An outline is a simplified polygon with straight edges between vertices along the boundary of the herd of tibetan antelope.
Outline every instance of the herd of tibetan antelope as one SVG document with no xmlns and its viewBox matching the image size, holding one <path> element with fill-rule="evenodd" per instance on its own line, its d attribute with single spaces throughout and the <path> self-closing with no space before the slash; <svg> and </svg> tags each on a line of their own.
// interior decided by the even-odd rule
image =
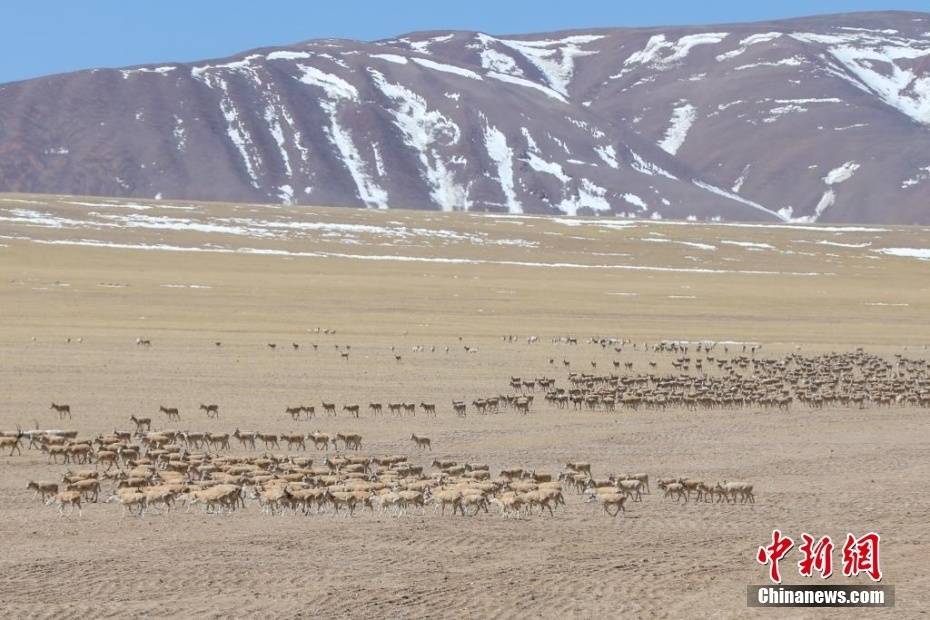
<svg viewBox="0 0 930 620">
<path fill-rule="evenodd" d="M 519 467 L 501 469 L 495 477 L 487 464 L 434 458 L 429 465 L 414 463 L 408 455 L 362 455 L 363 437 L 356 433 L 234 431 L 221 433 L 161 428 L 159 422 L 183 424 L 186 418 L 178 407 L 161 406 L 156 420 L 132 414 L 127 420 L 134 428 L 85 437 L 69 429 L 0 431 L 0 451 L 10 459 L 23 455 L 23 449 L 43 451 L 50 464 L 70 467 L 52 481 L 22 481 L 44 505 L 56 506 L 60 515 L 81 513 L 84 503 L 103 501 L 122 505 L 124 516 L 167 513 L 180 504 L 188 511 L 198 504 L 209 514 L 229 514 L 245 507 L 247 500 L 256 502 L 263 514 L 352 514 L 367 510 L 400 516 L 432 506 L 439 512 L 472 517 L 494 509 L 509 519 L 552 514 L 563 505 L 569 490 L 614 517 L 651 494 L 650 477 L 647 473 L 601 473 L 588 462 L 567 462 L 558 473 Z M 321 401 L 319 413 L 325 416 L 436 416 L 447 411 L 456 416 L 518 414 L 531 417 L 535 406 L 546 406 L 570 416 L 577 410 L 615 414 L 634 410 L 659 412 L 667 407 L 695 411 L 716 408 L 786 410 L 792 407 L 919 407 L 930 408 L 930 363 L 898 354 L 889 360 L 861 351 L 804 356 L 799 351 L 777 358 L 766 358 L 760 345 L 664 342 L 650 345 L 621 339 L 594 337 L 584 342 L 619 355 L 632 348 L 654 358 L 641 369 L 633 362 L 616 360 L 604 374 L 594 360 L 585 365 L 585 373 L 573 370 L 568 360 L 547 359 L 550 366 L 568 374 L 563 387 L 554 378 L 509 376 L 509 387 L 503 393 L 450 401 L 448 409 L 439 403 L 395 401 L 356 403 Z M 744 481 L 708 481 L 672 474 L 652 481 L 667 501 L 754 505 L 754 485 Z M 288 406 L 280 416 L 294 424 L 311 420 L 317 413 L 316 404 Z M 432 455 L 433 443 L 428 436 L 412 433 L 409 440 L 417 455 Z M 61 421 L 81 414 L 67 404 L 54 402 L 51 406 Z M 196 413 L 216 420 L 222 415 L 218 404 L 201 404 Z M 578 338 L 561 336 L 552 342 L 578 346 Z M 321 463 L 306 455 L 309 448 L 324 454 Z M 674 372 L 658 373 L 659 361 Z M 539 390 L 545 405 L 534 399 Z M 151 347 L 149 339 L 137 343 Z M 525 339 L 531 346 L 538 337 Z"/>
</svg>

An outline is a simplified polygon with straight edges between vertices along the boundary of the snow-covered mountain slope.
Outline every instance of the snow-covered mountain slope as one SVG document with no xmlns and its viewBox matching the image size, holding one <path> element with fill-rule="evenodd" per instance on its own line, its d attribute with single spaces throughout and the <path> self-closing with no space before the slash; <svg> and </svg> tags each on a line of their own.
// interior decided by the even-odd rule
<svg viewBox="0 0 930 620">
<path fill-rule="evenodd" d="M 501 37 L 471 32 L 429 32 L 371 43 L 323 39 L 287 47 L 254 50 L 231 58 L 193 63 L 86 71 L 0 85 L 0 191 L 39 192 L 232 201 L 585 215 L 608 214 L 653 218 L 930 223 L 930 14 L 891 12 L 827 16 L 774 22 L 691 28 L 610 29 Z"/>
</svg>

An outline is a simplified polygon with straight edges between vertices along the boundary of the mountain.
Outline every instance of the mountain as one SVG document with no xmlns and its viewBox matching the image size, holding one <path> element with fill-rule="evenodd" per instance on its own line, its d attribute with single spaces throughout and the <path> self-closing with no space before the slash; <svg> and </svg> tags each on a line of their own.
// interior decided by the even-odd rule
<svg viewBox="0 0 930 620">
<path fill-rule="evenodd" d="M 291 46 L 259 49 L 229 58 L 192 63 L 89 70 L 0 85 L 0 191 L 303 204 L 695 219 L 930 224 L 930 13 L 877 12 L 701 27 L 619 28 L 497 37 L 477 32 L 425 32 L 382 41 L 315 40 Z"/>
</svg>

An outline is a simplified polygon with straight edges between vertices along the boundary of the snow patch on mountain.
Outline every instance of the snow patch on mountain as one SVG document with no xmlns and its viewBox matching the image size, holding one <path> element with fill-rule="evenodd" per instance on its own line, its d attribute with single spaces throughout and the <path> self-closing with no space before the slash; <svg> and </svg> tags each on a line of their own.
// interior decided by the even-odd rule
<svg viewBox="0 0 930 620">
<path fill-rule="evenodd" d="M 493 41 L 510 48 L 519 53 L 539 70 L 549 87 L 567 98 L 568 94 L 568 89 L 574 73 L 575 58 L 596 54 L 596 51 L 581 49 L 583 45 L 605 38 L 601 35 L 578 35 L 556 40 L 518 40 L 498 39 L 485 35 L 485 41 Z"/>
<path fill-rule="evenodd" d="M 556 207 L 567 215 L 576 216 L 581 208 L 585 208 L 594 211 L 611 211 L 611 206 L 606 197 L 606 189 L 595 184 L 587 179 L 582 179 L 576 194 L 568 198 L 564 198 Z"/>
<path fill-rule="evenodd" d="M 490 124 L 486 124 L 484 128 L 484 145 L 490 159 L 495 163 L 499 182 L 509 214 L 523 214 L 523 207 L 516 195 L 514 182 L 513 151 L 508 144 L 504 133 Z"/>
<path fill-rule="evenodd" d="M 901 185 L 901 189 L 906 189 L 914 186 L 930 178 L 930 165 L 918 169 L 917 173 L 913 176 L 903 181 Z"/>
<path fill-rule="evenodd" d="M 930 55 L 930 41 L 903 38 L 873 31 L 844 34 L 792 33 L 792 37 L 800 42 L 826 44 L 830 55 L 839 63 L 846 72 L 834 70 L 834 74 L 877 96 L 886 103 L 919 123 L 930 124 L 930 76 L 918 76 L 913 69 L 898 62 L 923 58 Z"/>
<path fill-rule="evenodd" d="M 537 90 L 562 103 L 567 103 L 567 100 L 559 93 L 552 89 L 527 79 L 522 78 L 506 74 L 493 72 L 489 72 L 487 76 L 497 80 L 510 83 Z"/>
<path fill-rule="evenodd" d="M 664 34 L 653 35 L 647 42 L 645 47 L 629 56 L 624 63 L 624 68 L 630 68 L 636 65 L 650 66 L 657 69 L 666 69 L 685 59 L 694 47 L 702 45 L 718 44 L 727 37 L 728 33 L 717 33 L 709 32 L 682 36 L 674 43 L 666 39 Z"/>
<path fill-rule="evenodd" d="M 300 52 L 284 50 L 281 50 L 270 53 L 264 57 L 268 60 L 298 60 L 311 58 L 310 54 L 306 52 Z"/>
<path fill-rule="evenodd" d="M 125 80 L 132 76 L 138 74 L 153 74 L 165 76 L 176 70 L 178 68 L 174 66 L 162 66 L 158 67 L 141 67 L 133 69 L 120 70 L 120 72 Z"/>
<path fill-rule="evenodd" d="M 395 54 L 382 54 L 370 54 L 369 57 L 377 59 L 384 60 L 391 63 L 403 65 L 408 64 L 408 60 L 406 57 Z"/>
<path fill-rule="evenodd" d="M 301 65 L 302 75 L 298 80 L 302 83 L 321 88 L 328 98 L 319 100 L 319 104 L 330 120 L 329 126 L 324 128 L 324 132 L 338 151 L 343 164 L 347 169 L 355 184 L 358 196 L 366 206 L 384 209 L 388 208 L 388 194 L 368 173 L 367 164 L 360 154 L 348 129 L 341 124 L 338 112 L 340 103 L 358 101 L 358 91 L 352 84 L 337 76 L 323 72 L 315 67 Z"/>
<path fill-rule="evenodd" d="M 430 110 L 425 99 L 402 85 L 389 82 L 380 72 L 369 69 L 375 84 L 381 92 L 393 101 L 396 107 L 390 111 L 394 118 L 394 125 L 400 130 L 405 144 L 416 151 L 429 187 L 432 200 L 444 211 L 467 210 L 469 206 L 467 187 L 456 182 L 454 173 L 448 169 L 438 149 L 454 145 L 460 140 L 461 134 L 459 127 L 450 119 L 437 110 Z"/>
<path fill-rule="evenodd" d="M 728 191 L 705 182 L 696 179 L 692 181 L 694 185 L 712 193 L 716 194 L 751 207 L 754 209 L 767 213 L 777 219 L 784 221 L 789 219 L 779 211 L 774 211 L 760 204 Z"/>
<path fill-rule="evenodd" d="M 426 68 L 476 80 L 483 80 L 482 76 L 470 70 L 460 67 L 423 58 L 414 57 L 410 59 L 415 63 Z"/>
<path fill-rule="evenodd" d="M 512 57 L 497 50 L 492 48 L 485 48 L 481 50 L 480 59 L 482 68 L 492 72 L 518 77 L 522 77 L 525 74 Z"/>
<path fill-rule="evenodd" d="M 675 176 L 654 163 L 647 161 L 637 153 L 631 149 L 628 150 L 633 160 L 631 163 L 631 167 L 638 172 L 646 175 L 653 176 L 657 175 L 666 177 L 673 180 L 678 180 Z"/>
<path fill-rule="evenodd" d="M 619 164 L 617 160 L 617 154 L 615 148 L 611 144 L 606 146 L 596 146 L 595 151 L 602 160 L 609 166 L 615 169 L 619 169 Z"/>
<path fill-rule="evenodd" d="M 674 108 L 669 126 L 662 140 L 658 142 L 658 146 L 670 154 L 675 155 L 683 144 L 691 127 L 696 119 L 696 108 L 689 103 L 686 102 Z"/>
<path fill-rule="evenodd" d="M 828 174 L 823 177 L 823 181 L 828 185 L 832 185 L 841 183 L 851 178 L 853 175 L 861 166 L 857 163 L 852 161 L 848 161 L 840 166 L 831 170 Z"/>
<path fill-rule="evenodd" d="M 750 46 L 774 40 L 780 38 L 783 33 L 779 32 L 770 32 L 766 33 L 756 33 L 739 41 L 739 47 L 733 50 L 716 56 L 716 61 L 725 61 L 745 53 Z"/>
</svg>

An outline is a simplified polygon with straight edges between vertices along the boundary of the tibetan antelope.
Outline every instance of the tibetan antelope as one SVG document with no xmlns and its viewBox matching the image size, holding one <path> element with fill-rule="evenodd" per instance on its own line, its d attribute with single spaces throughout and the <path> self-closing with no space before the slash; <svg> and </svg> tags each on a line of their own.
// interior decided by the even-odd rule
<svg viewBox="0 0 930 620">
<path fill-rule="evenodd" d="M 419 449 L 429 449 L 431 452 L 431 440 L 427 437 L 423 436 L 419 436 L 415 434 L 415 433 L 411 435 L 411 439 Z"/>
<path fill-rule="evenodd" d="M 240 443 L 244 447 L 248 447 L 253 450 L 256 449 L 255 441 L 258 435 L 258 431 L 248 431 L 244 432 L 236 428 L 233 435 Z"/>
<path fill-rule="evenodd" d="M 278 435 L 274 434 L 269 434 L 258 432 L 256 434 L 256 438 L 264 442 L 265 448 L 268 449 L 272 447 L 279 448 L 278 439 Z"/>
<path fill-rule="evenodd" d="M 205 411 L 208 418 L 219 418 L 219 410 L 217 404 L 201 404 L 199 409 Z"/>
<path fill-rule="evenodd" d="M 51 405 L 50 410 L 55 410 L 58 414 L 60 420 L 67 416 L 70 420 L 72 417 L 70 406 L 66 404 L 60 405 L 53 402 Z"/>
<path fill-rule="evenodd" d="M 17 434 L 13 436 L 5 435 L 0 436 L 0 450 L 10 448 L 10 452 L 9 456 L 12 456 L 14 451 L 21 455 L 22 453 L 20 443 L 24 434 L 20 429 L 17 429 Z"/>
<path fill-rule="evenodd" d="M 167 408 L 169 407 L 160 406 L 159 411 L 163 413 L 167 416 L 168 420 L 180 421 L 180 414 L 178 408 L 174 407 Z"/>
<path fill-rule="evenodd" d="M 134 414 L 130 416 L 130 421 L 136 425 L 136 432 L 140 433 L 144 431 L 151 431 L 151 418 L 137 418 Z"/>
<path fill-rule="evenodd" d="M 314 442 L 314 447 L 318 450 L 324 449 L 327 450 L 329 449 L 330 440 L 330 436 L 328 434 L 317 431 L 308 435 L 309 439 Z"/>
<path fill-rule="evenodd" d="M 342 441 L 346 450 L 357 450 L 361 449 L 362 441 L 361 435 L 357 434 L 349 434 L 337 433 L 335 437 L 334 445 L 336 441 Z"/>
</svg>

